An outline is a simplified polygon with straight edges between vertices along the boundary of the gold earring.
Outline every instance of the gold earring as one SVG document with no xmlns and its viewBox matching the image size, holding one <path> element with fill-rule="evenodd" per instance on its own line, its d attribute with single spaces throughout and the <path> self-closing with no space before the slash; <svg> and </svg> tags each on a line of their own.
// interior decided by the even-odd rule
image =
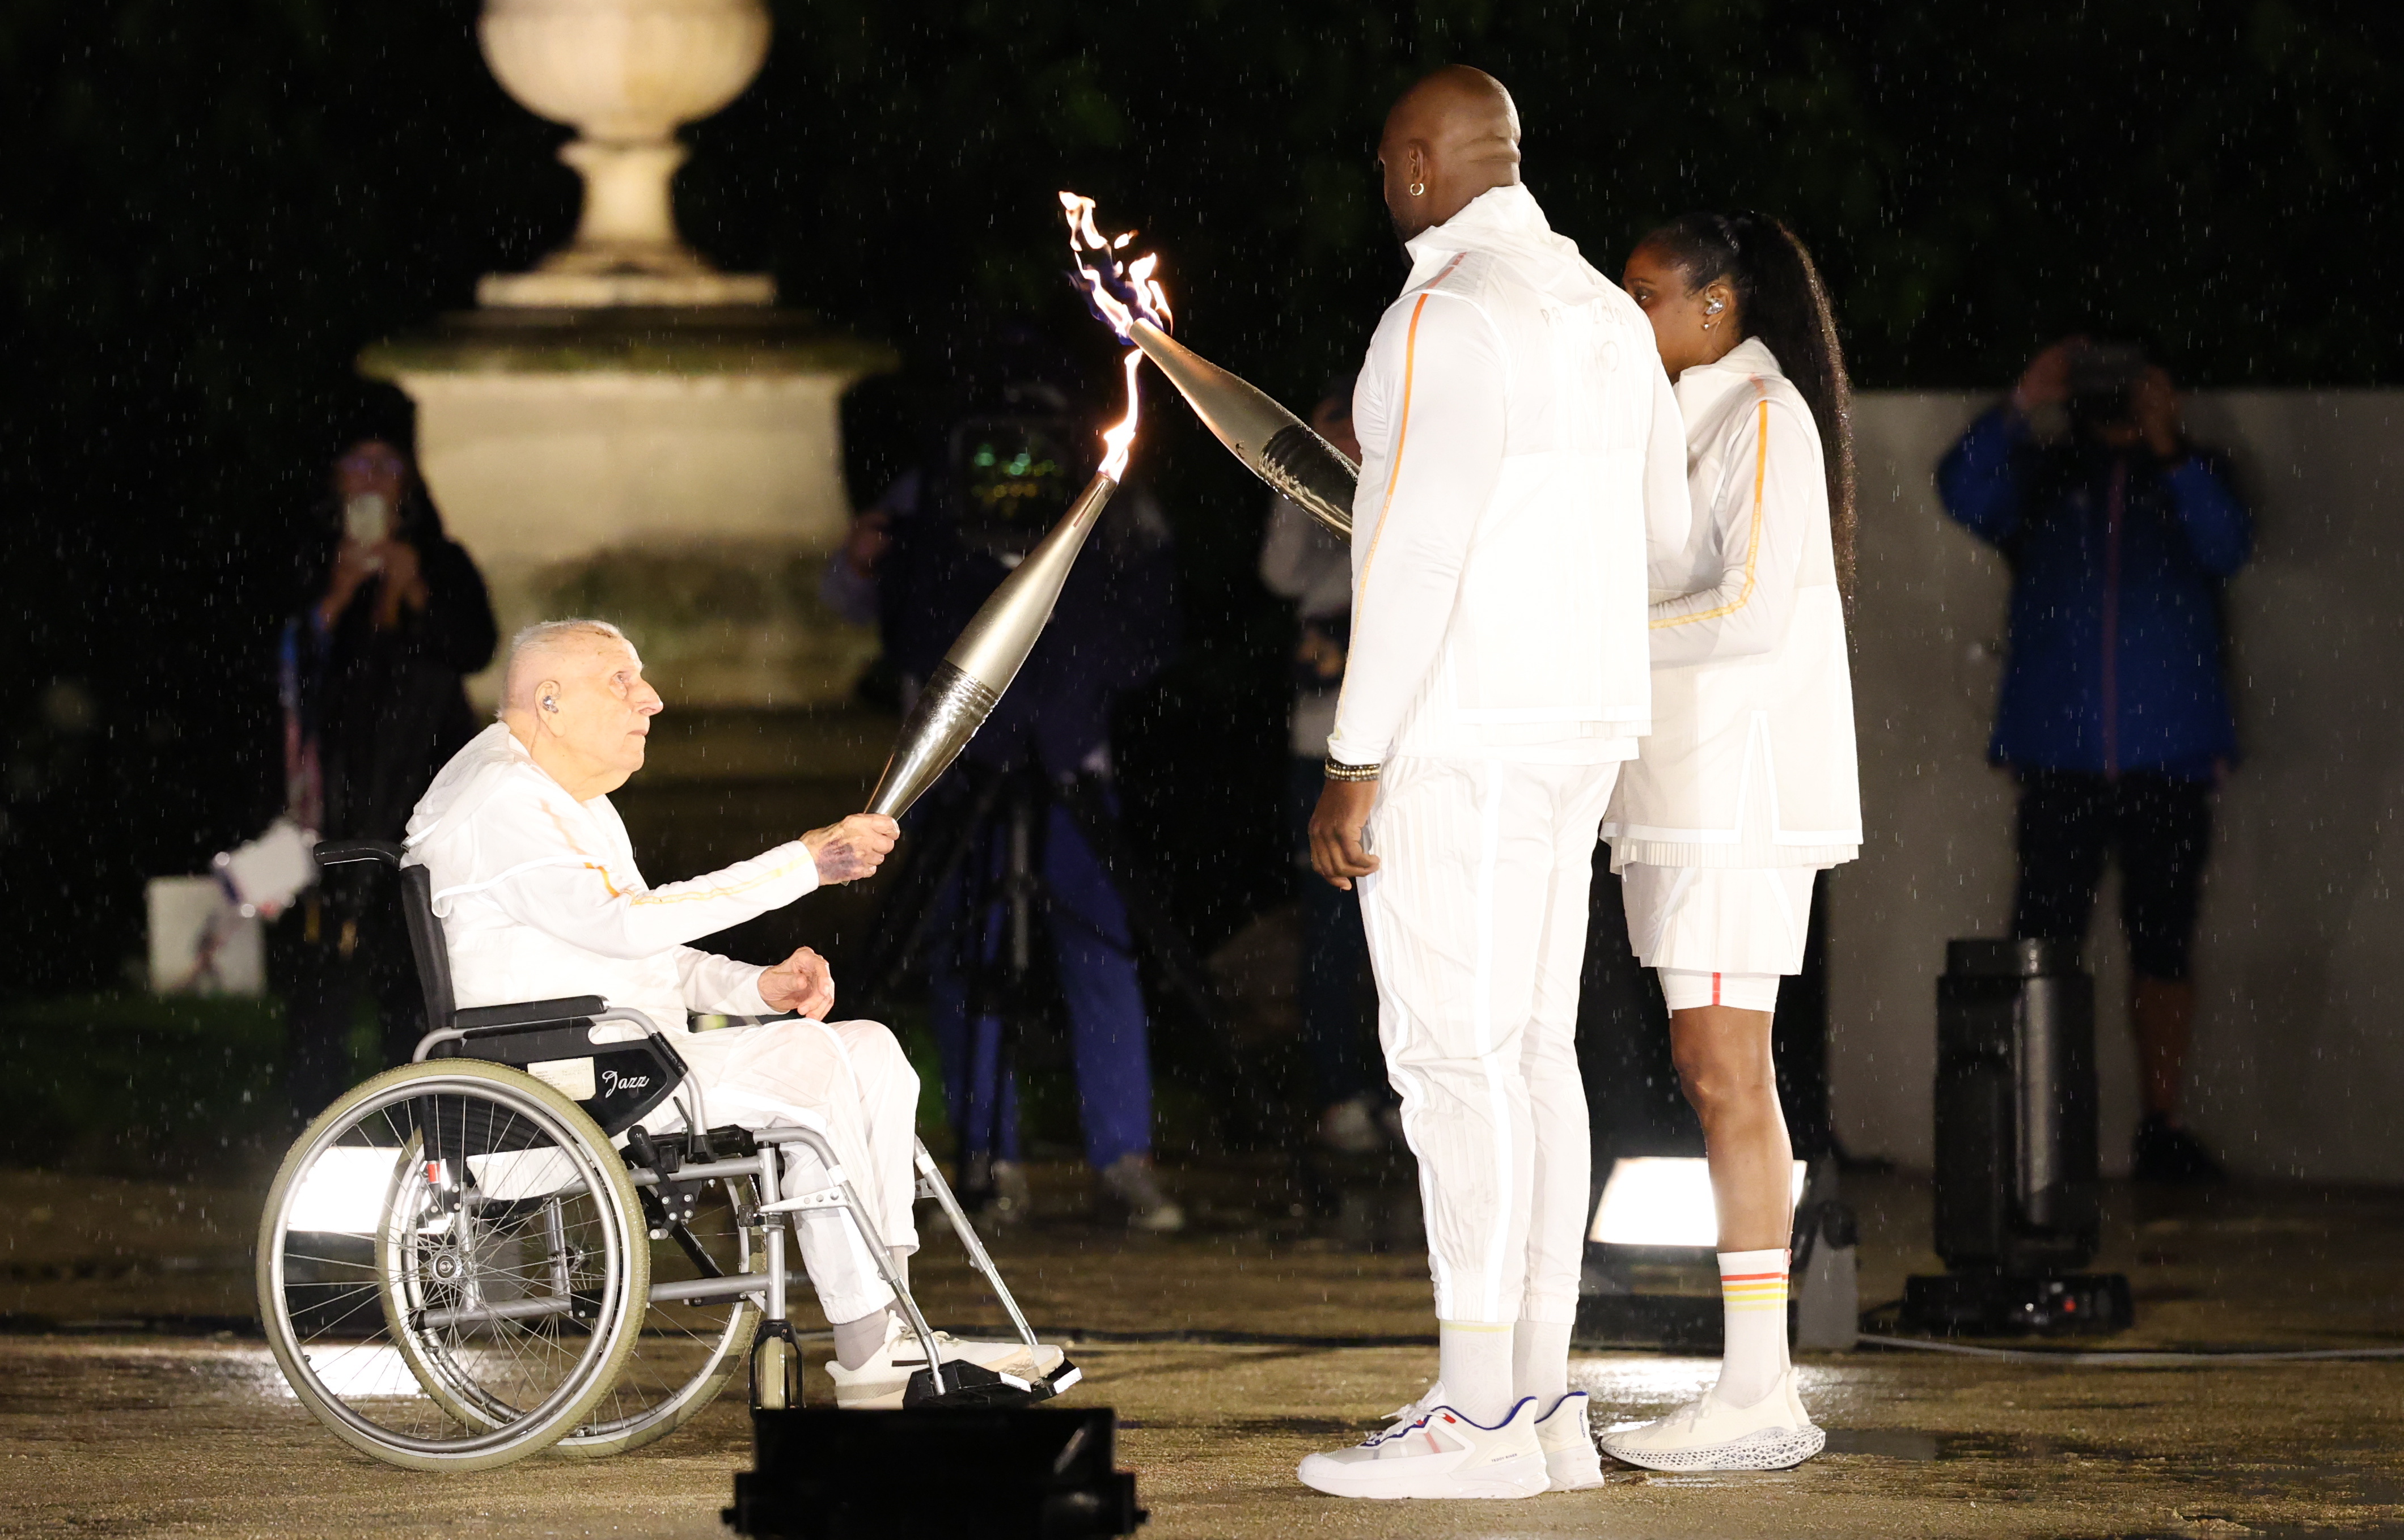
<svg viewBox="0 0 2404 1540">
<path fill-rule="evenodd" d="M 1424 182 L 1415 182 L 1409 186 L 1409 194 L 1414 197 L 1424 196 L 1426 188 Z"/>
</svg>

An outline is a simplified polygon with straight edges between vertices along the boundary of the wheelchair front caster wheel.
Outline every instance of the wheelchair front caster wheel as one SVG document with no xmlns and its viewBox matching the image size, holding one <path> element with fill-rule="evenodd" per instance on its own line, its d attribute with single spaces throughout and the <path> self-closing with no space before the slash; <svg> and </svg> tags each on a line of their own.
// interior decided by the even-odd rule
<svg viewBox="0 0 2404 1540">
<path fill-rule="evenodd" d="M 802 1406 L 801 1360 L 797 1344 L 789 1337 L 765 1328 L 754 1348 L 752 1357 L 753 1406 L 759 1410 L 783 1410 Z"/>
</svg>

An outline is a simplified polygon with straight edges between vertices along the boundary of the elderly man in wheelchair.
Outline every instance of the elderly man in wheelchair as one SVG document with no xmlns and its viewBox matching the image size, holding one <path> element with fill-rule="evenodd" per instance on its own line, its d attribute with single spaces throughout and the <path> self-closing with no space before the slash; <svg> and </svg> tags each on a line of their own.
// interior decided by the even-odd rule
<svg viewBox="0 0 2404 1540">
<path fill-rule="evenodd" d="M 899 834 L 892 819 L 859 814 L 716 873 L 655 888 L 645 883 L 608 796 L 642 766 L 650 721 L 663 707 L 631 644 L 606 622 L 566 621 L 531 627 L 513 643 L 500 718 L 444 767 L 411 819 L 406 850 L 362 841 L 320 846 L 319 860 L 394 863 L 432 1027 L 412 1063 L 357 1087 L 314 1120 L 283 1163 L 262 1223 L 259 1285 L 271 1346 L 300 1400 L 355 1449 L 414 1469 L 480 1469 L 542 1450 L 588 1459 L 639 1446 L 682 1425 L 748 1362 L 756 1405 L 798 1404 L 801 1365 L 787 1313 L 786 1222 L 834 1334 L 834 1399 L 845 1408 L 1035 1400 L 1069 1388 L 1078 1371 L 1033 1335 L 914 1131 L 919 1081 L 888 1028 L 871 1021 L 828 1022 L 835 992 L 828 964 L 808 948 L 766 969 L 693 949 L 688 942 L 876 869 Z M 964 1341 L 930 1329 L 907 1287 L 915 1196 L 936 1200 L 1017 1330 L 1017 1341 Z M 793 1019 L 694 1033 L 687 1012 Z"/>
</svg>

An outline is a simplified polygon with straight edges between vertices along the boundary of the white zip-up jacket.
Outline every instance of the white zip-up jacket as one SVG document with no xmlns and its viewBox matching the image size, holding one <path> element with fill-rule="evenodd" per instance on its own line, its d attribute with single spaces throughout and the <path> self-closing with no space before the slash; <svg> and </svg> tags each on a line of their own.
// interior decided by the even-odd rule
<svg viewBox="0 0 2404 1540">
<path fill-rule="evenodd" d="M 1327 754 L 1342 763 L 1379 764 L 1399 755 L 1587 764 L 1628 757 L 1652 715 L 1645 620 L 1647 547 L 1681 548 L 1689 524 L 1681 423 L 1649 325 L 1636 303 L 1582 259 L 1574 243 L 1554 233 L 1524 186 L 1495 187 L 1407 244 L 1415 265 L 1403 294 L 1379 322 L 1356 387 L 1353 412 L 1364 456 L 1354 508 L 1352 647 Z"/>
<path fill-rule="evenodd" d="M 1862 833 L 1845 620 L 1836 573 L 1822 444 L 1809 408 L 1762 341 L 1746 340 L 1717 363 L 1684 370 L 1674 390 L 1686 427 L 1689 485 L 1697 521 L 1684 548 L 1653 562 L 1654 722 L 1638 760 L 1624 770 L 1602 831 L 1613 845 L 1614 870 L 1632 861 L 1669 867 L 1830 867 L 1856 856 Z"/>
<path fill-rule="evenodd" d="M 443 924 L 457 1006 L 464 1007 L 591 994 L 642 1012 L 665 1032 L 681 1032 L 688 1012 L 769 1015 L 757 985 L 763 969 L 684 944 L 790 903 L 819 885 L 814 858 L 797 840 L 706 876 L 652 889 L 638 871 L 624 826 L 606 795 L 580 803 L 538 765 L 504 725 L 496 724 L 471 740 L 440 772 L 409 820 L 407 861 L 428 868 L 435 911 Z"/>
</svg>

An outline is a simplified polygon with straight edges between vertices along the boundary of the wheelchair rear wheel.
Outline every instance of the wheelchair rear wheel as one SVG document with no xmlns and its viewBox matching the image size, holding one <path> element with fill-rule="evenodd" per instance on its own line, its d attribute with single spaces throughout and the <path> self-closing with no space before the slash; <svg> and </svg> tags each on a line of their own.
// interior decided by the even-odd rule
<svg viewBox="0 0 2404 1540">
<path fill-rule="evenodd" d="M 550 1446 L 588 1421 L 634 1352 L 647 1307 L 650 1255 L 625 1165 L 595 1124 L 560 1092 L 516 1069 L 468 1061 L 435 1061 L 386 1072 L 346 1094 L 312 1124 L 284 1160 L 262 1219 L 257 1275 L 268 1341 L 297 1397 L 346 1444 L 403 1468 L 464 1471 L 507 1464 Z"/>
<path fill-rule="evenodd" d="M 709 1405 L 731 1379 L 743 1372 L 762 1312 L 759 1297 L 747 1295 L 733 1300 L 704 1301 L 652 1300 L 641 1334 L 615 1383 L 584 1422 L 550 1449 L 551 1455 L 572 1459 L 598 1459 L 641 1447 L 675 1432 Z M 755 1181 L 745 1176 L 717 1183 L 702 1190 L 683 1240 L 655 1223 L 650 1246 L 653 1286 L 712 1276 L 762 1273 L 765 1253 L 757 1232 L 759 1197 Z M 707 1268 L 685 1247 L 688 1240 L 708 1261 Z M 646 1203 L 646 1219 L 661 1217 Z"/>
</svg>

